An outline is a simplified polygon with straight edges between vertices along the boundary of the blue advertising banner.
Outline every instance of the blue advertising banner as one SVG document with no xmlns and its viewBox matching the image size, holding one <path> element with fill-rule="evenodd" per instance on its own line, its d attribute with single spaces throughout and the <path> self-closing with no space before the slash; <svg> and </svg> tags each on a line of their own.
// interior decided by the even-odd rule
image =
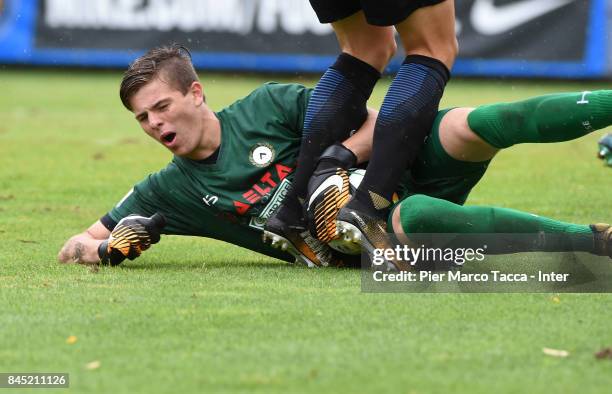
<svg viewBox="0 0 612 394">
<path fill-rule="evenodd" d="M 332 63 L 339 50 L 331 27 L 319 23 L 307 0 L 136 0 L 0 0 L 0 63 L 54 66 L 124 67 L 137 56 L 152 47 L 173 42 L 182 43 L 192 50 L 196 68 L 214 70 L 239 70 L 277 72 L 322 72 Z M 460 54 L 453 71 L 458 76 L 585 78 L 602 78 L 611 74 L 608 8 L 605 0 L 463 0 L 456 2 L 458 39 L 460 44 Z M 401 61 L 401 54 L 389 65 L 389 71 L 394 71 Z"/>
</svg>

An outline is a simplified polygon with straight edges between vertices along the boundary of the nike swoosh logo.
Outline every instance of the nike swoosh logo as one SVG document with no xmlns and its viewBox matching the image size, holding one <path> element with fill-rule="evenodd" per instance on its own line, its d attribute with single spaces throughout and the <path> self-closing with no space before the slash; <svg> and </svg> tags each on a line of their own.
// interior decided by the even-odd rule
<svg viewBox="0 0 612 394">
<path fill-rule="evenodd" d="M 477 32 L 484 35 L 492 35 L 501 34 L 510 31 L 519 26 L 529 22 L 573 2 L 575 0 L 523 0 L 506 5 L 498 6 L 494 6 L 494 0 L 475 0 L 471 12 L 470 19 L 472 25 Z"/>
<path fill-rule="evenodd" d="M 339 175 L 333 175 L 328 178 L 314 191 L 309 200 L 308 207 L 310 207 L 314 199 L 325 189 L 330 186 L 336 186 L 342 192 L 343 178 Z"/>
</svg>

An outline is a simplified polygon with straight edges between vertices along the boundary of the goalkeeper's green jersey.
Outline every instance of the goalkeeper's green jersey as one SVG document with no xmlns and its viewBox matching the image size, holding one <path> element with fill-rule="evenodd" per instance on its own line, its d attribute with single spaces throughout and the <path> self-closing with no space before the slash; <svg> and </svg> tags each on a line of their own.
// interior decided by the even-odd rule
<svg viewBox="0 0 612 394">
<path fill-rule="evenodd" d="M 221 141 L 216 162 L 196 161 L 175 156 L 170 164 L 159 172 L 153 173 L 137 184 L 102 220 L 107 227 L 112 226 L 122 218 L 130 214 L 151 215 L 158 212 L 165 216 L 167 224 L 162 232 L 169 234 L 201 236 L 218 239 L 278 258 L 290 259 L 289 255 L 279 251 L 262 242 L 262 234 L 264 221 L 278 205 L 287 191 L 297 160 L 306 109 L 312 90 L 297 84 L 267 83 L 244 98 L 216 113 L 221 125 Z"/>
<path fill-rule="evenodd" d="M 200 236 L 218 239 L 278 258 L 290 260 L 291 256 L 261 242 L 264 222 L 280 204 L 291 181 L 300 147 L 304 118 L 312 90 L 297 84 L 268 83 L 216 114 L 221 124 L 221 142 L 216 161 L 207 160 L 196 161 L 175 156 L 167 167 L 147 177 L 136 185 L 101 221 L 107 228 L 112 229 L 120 219 L 130 214 L 149 216 L 157 212 L 162 213 L 168 221 L 163 233 Z M 448 110 L 439 111 L 431 132 L 411 170 L 406 172 L 397 190 L 402 199 L 414 194 L 424 194 L 463 204 L 473 186 L 477 183 L 486 171 L 488 162 L 478 163 L 461 162 L 451 158 L 444 150 L 439 140 L 439 124 Z"/>
</svg>

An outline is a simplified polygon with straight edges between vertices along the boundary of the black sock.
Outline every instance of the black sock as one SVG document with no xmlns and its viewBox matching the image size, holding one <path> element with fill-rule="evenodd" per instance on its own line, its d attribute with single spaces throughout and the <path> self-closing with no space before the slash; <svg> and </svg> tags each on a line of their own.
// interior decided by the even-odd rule
<svg viewBox="0 0 612 394">
<path fill-rule="evenodd" d="M 325 73 L 315 88 L 309 102 L 305 118 L 301 145 L 296 169 L 289 198 L 305 197 L 308 182 L 313 172 L 318 158 L 327 147 L 335 142 L 343 141 L 350 135 L 351 131 L 358 129 L 367 118 L 367 109 L 366 104 L 377 81 L 381 75 L 373 66 L 343 52 Z"/>
<path fill-rule="evenodd" d="M 282 205 L 277 210 L 275 213 L 276 218 L 283 222 L 291 224 L 295 224 L 299 222 L 300 218 L 304 216 L 302 205 L 298 199 L 296 194 L 291 192 L 293 191 L 290 188 L 285 197 L 282 201 Z"/>
<path fill-rule="evenodd" d="M 402 175 L 415 159 L 426 137 L 430 132 L 445 85 L 451 75 L 445 65 L 436 59 L 418 55 L 407 56 L 392 83 L 384 99 L 375 127 L 372 155 L 365 175 L 354 198 L 348 206 L 355 209 L 364 210 L 374 215 L 385 214 L 386 210 L 391 204 L 391 199 Z"/>
</svg>

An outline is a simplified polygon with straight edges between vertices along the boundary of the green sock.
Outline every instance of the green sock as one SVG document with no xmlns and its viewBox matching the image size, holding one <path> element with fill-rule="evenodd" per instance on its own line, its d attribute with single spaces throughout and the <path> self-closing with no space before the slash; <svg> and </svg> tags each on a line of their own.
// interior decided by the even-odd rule
<svg viewBox="0 0 612 394">
<path fill-rule="evenodd" d="M 569 236 L 564 241 L 564 237 L 554 236 L 550 237 L 550 242 L 544 242 L 539 250 L 546 251 L 561 251 L 570 250 L 592 252 L 594 239 L 592 231 L 588 225 L 581 225 L 563 222 L 511 209 L 482 206 L 461 206 L 448 201 L 423 195 L 413 195 L 402 201 L 400 214 L 402 228 L 406 234 L 417 233 L 491 234 L 496 233 L 511 234 L 560 234 Z M 530 242 L 528 250 L 532 250 L 533 246 Z M 497 252 L 490 249 L 489 253 Z"/>
<path fill-rule="evenodd" d="M 468 123 L 471 129 L 488 143 L 497 148 L 506 148 L 519 143 L 543 143 L 567 141 L 575 139 L 612 124 L 612 90 L 602 90 L 590 92 L 554 94 L 537 97 L 523 101 L 485 105 L 477 108 L 468 115 Z"/>
</svg>

